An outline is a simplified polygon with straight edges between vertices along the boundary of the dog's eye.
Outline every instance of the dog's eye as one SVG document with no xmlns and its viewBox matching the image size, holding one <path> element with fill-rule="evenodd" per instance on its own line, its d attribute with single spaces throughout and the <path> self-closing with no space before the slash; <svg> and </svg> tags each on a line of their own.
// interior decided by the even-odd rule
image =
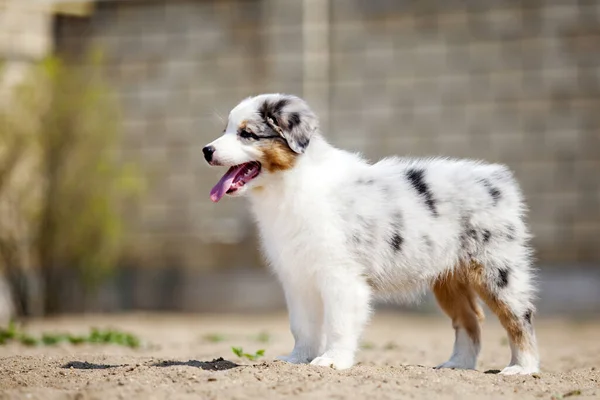
<svg viewBox="0 0 600 400">
<path fill-rule="evenodd" d="M 238 133 L 241 138 L 248 139 L 253 138 L 251 139 L 256 139 L 257 137 L 255 134 L 246 130 L 242 130 Z"/>
</svg>

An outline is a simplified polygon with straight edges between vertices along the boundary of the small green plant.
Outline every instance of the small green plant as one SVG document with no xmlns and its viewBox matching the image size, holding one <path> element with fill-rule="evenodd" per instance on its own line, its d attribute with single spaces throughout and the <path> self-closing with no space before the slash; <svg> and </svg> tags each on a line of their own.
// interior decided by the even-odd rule
<svg viewBox="0 0 600 400">
<path fill-rule="evenodd" d="M 578 396 L 582 395 L 582 394 L 581 390 L 577 389 L 576 390 L 572 390 L 563 394 L 562 397 L 563 398 L 574 396 Z"/>
<path fill-rule="evenodd" d="M 375 348 L 375 344 L 371 342 L 365 341 L 366 342 L 362 342 L 360 346 L 362 350 L 371 350 Z"/>
<path fill-rule="evenodd" d="M 16 325 L 14 321 L 10 321 L 9 325 L 5 328 L 0 329 L 0 345 L 6 344 L 11 341 L 18 341 L 26 345 L 35 345 L 38 341 L 34 338 L 19 330 Z"/>
<path fill-rule="evenodd" d="M 392 342 L 388 342 L 384 347 L 384 350 L 394 350 L 398 348 L 398 345 L 396 343 Z"/>
<path fill-rule="evenodd" d="M 44 333 L 41 337 L 41 342 L 45 345 L 55 345 L 66 340 L 67 335 L 60 334 L 56 334 Z"/>
<path fill-rule="evenodd" d="M 0 344 L 4 344 L 7 340 L 14 339 L 16 335 L 16 329 L 15 325 L 13 321 L 10 321 L 9 326 L 8 324 L 7 328 L 1 330 L 0 333 Z"/>
<path fill-rule="evenodd" d="M 574 396 L 578 396 L 582 395 L 582 394 L 581 390 L 577 389 L 578 390 L 573 390 L 565 393 L 563 394 L 556 394 L 551 396 L 551 400 L 560 400 L 565 398 Z"/>
<path fill-rule="evenodd" d="M 263 349 L 259 350 L 254 354 L 244 353 L 243 348 L 241 347 L 232 347 L 232 350 L 234 354 L 241 358 L 246 358 L 249 360 L 254 361 L 263 356 L 264 356 L 265 350 Z"/>
<path fill-rule="evenodd" d="M 22 334 L 18 339 L 23 345 L 30 346 L 35 346 L 39 344 L 40 343 L 38 339 L 34 338 L 34 337 L 27 334 Z"/>
<path fill-rule="evenodd" d="M 259 342 L 264 343 L 268 343 L 271 339 L 271 335 L 267 332 L 265 332 L 263 331 L 258 334 L 255 339 Z"/>
<path fill-rule="evenodd" d="M 34 346 L 40 344 L 50 346 L 65 342 L 76 345 L 85 343 L 98 344 L 114 344 L 132 348 L 136 348 L 140 346 L 140 340 L 132 334 L 110 329 L 106 330 L 101 330 L 93 327 L 89 335 L 84 336 L 61 333 L 43 333 L 39 339 L 19 329 L 12 320 L 6 328 L 0 328 L 0 345 L 6 344 L 11 341 L 15 341 L 27 346 Z"/>
<path fill-rule="evenodd" d="M 114 330 L 104 330 L 104 331 L 93 328 L 91 334 L 83 340 L 91 343 L 110 344 L 116 344 L 133 348 L 137 348 L 140 344 L 140 340 L 135 336 L 129 333 L 122 332 Z"/>
<path fill-rule="evenodd" d="M 220 334 L 216 333 L 211 333 L 203 336 L 203 340 L 213 343 L 217 343 L 225 341 L 226 339 L 225 335 Z"/>
</svg>

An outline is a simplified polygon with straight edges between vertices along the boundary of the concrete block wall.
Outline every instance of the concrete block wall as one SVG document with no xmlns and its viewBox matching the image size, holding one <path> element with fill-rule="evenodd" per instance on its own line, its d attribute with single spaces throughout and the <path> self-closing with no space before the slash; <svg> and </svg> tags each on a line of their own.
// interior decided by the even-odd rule
<svg viewBox="0 0 600 400">
<path fill-rule="evenodd" d="M 439 155 L 480 158 L 509 164 L 520 179 L 531 208 L 530 218 L 538 257 L 542 263 L 600 263 L 600 180 L 597 176 L 600 169 L 600 1 L 561 2 L 549 1 L 522 2 L 503 0 L 480 2 L 400 2 L 392 0 L 330 0 L 327 45 L 328 70 L 326 98 L 316 98 L 327 135 L 334 144 L 364 153 L 373 159 L 388 155 Z M 135 263 L 214 269 L 259 265 L 253 226 L 242 201 L 226 201 L 213 206 L 207 196 L 219 173 L 205 167 L 200 147 L 221 133 L 228 110 L 245 96 L 268 91 L 290 92 L 302 95 L 306 84 L 304 12 L 302 1 L 252 0 L 195 1 L 191 0 L 100 2 L 88 19 L 60 18 L 57 27 L 57 48 L 65 54 L 78 54 L 89 45 L 101 45 L 108 54 L 108 72 L 119 93 L 125 115 L 125 149 L 130 156 L 142 160 L 154 179 L 153 189 L 137 216 Z"/>
</svg>

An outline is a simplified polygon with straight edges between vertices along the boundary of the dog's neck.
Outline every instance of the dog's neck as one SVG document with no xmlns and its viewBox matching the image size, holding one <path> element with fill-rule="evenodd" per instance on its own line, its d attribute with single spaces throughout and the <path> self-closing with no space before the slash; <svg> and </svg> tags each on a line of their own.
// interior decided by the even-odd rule
<svg viewBox="0 0 600 400">
<path fill-rule="evenodd" d="M 319 133 L 314 135 L 306 149 L 304 154 L 299 155 L 297 158 L 297 163 L 293 168 L 286 172 L 289 174 L 293 174 L 297 170 L 308 167 L 314 167 L 320 164 L 325 160 L 331 152 L 339 151 L 326 141 L 324 137 Z M 283 175 L 285 179 L 285 173 Z"/>
<path fill-rule="evenodd" d="M 293 167 L 288 170 L 283 171 L 270 175 L 267 182 L 263 185 L 252 190 L 249 195 L 252 204 L 255 211 L 260 210 L 265 202 L 270 203 L 275 199 L 283 200 L 297 195 L 300 190 L 307 189 L 306 184 L 310 185 L 310 181 L 317 171 L 321 174 L 325 173 L 326 169 L 319 168 L 322 164 L 331 158 L 332 153 L 341 151 L 327 142 L 323 136 L 316 134 L 311 140 L 304 153 L 298 156 Z"/>
</svg>

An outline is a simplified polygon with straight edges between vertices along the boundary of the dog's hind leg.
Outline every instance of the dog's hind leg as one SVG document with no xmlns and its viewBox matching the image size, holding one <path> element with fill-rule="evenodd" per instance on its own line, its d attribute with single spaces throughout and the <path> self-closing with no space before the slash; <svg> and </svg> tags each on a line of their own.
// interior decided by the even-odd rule
<svg viewBox="0 0 600 400">
<path fill-rule="evenodd" d="M 434 284 L 432 288 L 436 298 L 441 308 L 452 320 L 452 325 L 455 330 L 455 340 L 452 355 L 448 361 L 437 366 L 437 368 L 475 369 L 480 348 L 480 323 L 484 317 L 483 311 L 477 302 L 477 295 L 473 289 L 460 273 L 451 273 L 446 276 L 440 277 Z"/>
<path fill-rule="evenodd" d="M 532 303 L 533 292 L 529 267 L 529 262 L 526 257 L 520 257 L 508 264 L 505 260 L 500 263 L 489 261 L 485 266 L 475 266 L 473 270 L 476 276 L 474 280 L 476 289 L 478 293 L 488 306 L 498 317 L 501 323 L 507 332 L 511 351 L 511 359 L 509 365 L 500 372 L 508 375 L 521 374 L 531 374 L 539 371 L 539 360 L 535 334 L 532 322 L 534 307 Z"/>
</svg>

